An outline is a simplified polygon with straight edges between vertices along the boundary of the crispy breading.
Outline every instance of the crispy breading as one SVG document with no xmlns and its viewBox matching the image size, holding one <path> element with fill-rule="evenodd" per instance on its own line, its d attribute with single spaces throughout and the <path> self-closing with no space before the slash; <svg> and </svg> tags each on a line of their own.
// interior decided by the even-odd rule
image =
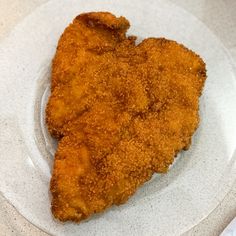
<svg viewBox="0 0 236 236">
<path fill-rule="evenodd" d="M 206 76 L 205 64 L 200 57 L 180 44 L 163 38 L 149 38 L 135 46 L 135 37 L 126 37 L 126 32 L 129 27 L 129 23 L 124 17 L 116 18 L 112 13 L 82 13 L 67 27 L 58 44 L 57 50 L 52 67 L 52 82 L 51 95 L 47 106 L 46 115 L 49 132 L 60 141 L 55 156 L 55 161 L 51 183 L 52 201 L 52 211 L 54 216 L 62 221 L 72 220 L 78 222 L 114 204 L 118 205 L 127 201 L 140 185 L 149 180 L 155 172 L 165 173 L 180 150 L 187 149 L 191 141 L 191 137 L 199 124 L 199 100 Z"/>
</svg>

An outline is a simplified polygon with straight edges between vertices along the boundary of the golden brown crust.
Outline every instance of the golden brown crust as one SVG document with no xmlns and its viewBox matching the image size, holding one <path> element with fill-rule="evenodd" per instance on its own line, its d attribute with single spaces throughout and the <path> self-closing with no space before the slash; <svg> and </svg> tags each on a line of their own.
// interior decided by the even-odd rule
<svg viewBox="0 0 236 236">
<path fill-rule="evenodd" d="M 140 185 L 149 180 L 154 172 L 166 172 L 178 151 L 185 149 L 190 145 L 191 137 L 199 124 L 198 107 L 198 101 L 206 76 L 205 64 L 199 56 L 176 42 L 162 38 L 150 38 L 135 46 L 135 37 L 126 37 L 125 33 L 129 26 L 129 22 L 123 17 L 117 18 L 109 13 L 88 13 L 78 16 L 63 34 L 59 42 L 52 69 L 52 93 L 47 106 L 47 122 L 50 133 L 59 139 L 59 145 L 55 157 L 53 174 L 51 182 L 52 202 L 52 211 L 55 217 L 62 221 L 70 220 L 79 222 L 95 213 L 100 212 L 112 205 L 124 203 L 136 190 Z"/>
<path fill-rule="evenodd" d="M 125 33 L 130 26 L 130 25 L 127 19 L 123 17 L 122 16 L 118 18 L 116 17 L 112 14 L 108 12 L 91 12 L 89 13 L 84 13 L 79 15 L 75 18 L 74 23 L 77 21 L 80 22 L 82 22 L 90 27 L 99 27 L 108 28 L 112 30 L 116 30 L 117 32 L 121 32 Z"/>
</svg>

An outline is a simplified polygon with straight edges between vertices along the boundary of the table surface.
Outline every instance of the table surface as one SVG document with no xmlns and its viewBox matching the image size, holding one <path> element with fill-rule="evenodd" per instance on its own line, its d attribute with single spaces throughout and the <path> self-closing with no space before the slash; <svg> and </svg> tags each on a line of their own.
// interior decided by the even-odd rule
<svg viewBox="0 0 236 236">
<path fill-rule="evenodd" d="M 182 7 L 193 14 L 207 25 L 218 37 L 229 50 L 236 63 L 236 0 L 200 0 L 196 1 L 182 0 L 170 0 L 173 2 Z M 212 236 L 220 234 L 223 230 L 236 215 L 236 181 L 231 190 L 215 210 L 205 219 L 203 221 L 188 232 L 184 234 L 185 236 L 200 235 Z M 48 1 L 49 0 L 0 0 L 0 41 L 9 34 L 11 30 L 15 25 L 39 6 Z M 11 206 L 0 194 L 0 236 L 6 235 L 9 236 L 32 236 L 30 235 L 39 236 L 45 236 L 47 235 L 31 224 L 18 213 L 13 206 Z"/>
</svg>

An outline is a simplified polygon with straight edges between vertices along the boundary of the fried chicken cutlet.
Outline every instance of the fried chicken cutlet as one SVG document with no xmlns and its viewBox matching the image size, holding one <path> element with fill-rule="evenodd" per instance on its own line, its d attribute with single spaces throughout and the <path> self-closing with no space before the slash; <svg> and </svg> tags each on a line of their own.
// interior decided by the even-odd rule
<svg viewBox="0 0 236 236">
<path fill-rule="evenodd" d="M 51 182 L 52 204 L 52 212 L 55 217 L 63 222 L 69 220 L 77 222 L 103 210 L 114 204 L 118 205 L 126 202 L 129 197 L 133 195 L 137 188 L 150 179 L 155 172 L 164 173 L 168 170 L 178 152 L 189 147 L 191 138 L 199 123 L 199 100 L 206 76 L 206 71 L 204 62 L 198 55 L 177 42 L 161 38 L 148 38 L 135 46 L 135 36 L 127 37 L 126 32 L 130 26 L 128 21 L 123 17 L 118 18 L 109 13 L 103 12 L 79 14 L 65 30 L 59 41 L 56 54 L 53 60 L 51 93 L 46 110 L 46 119 L 49 131 L 59 142 L 55 157 L 54 167 Z"/>
</svg>

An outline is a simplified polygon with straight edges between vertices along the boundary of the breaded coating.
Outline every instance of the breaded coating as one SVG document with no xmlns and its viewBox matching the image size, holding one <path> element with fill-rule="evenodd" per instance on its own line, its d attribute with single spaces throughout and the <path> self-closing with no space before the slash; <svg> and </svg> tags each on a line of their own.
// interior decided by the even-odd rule
<svg viewBox="0 0 236 236">
<path fill-rule="evenodd" d="M 149 38 L 135 46 L 135 36 L 126 37 L 126 32 L 129 27 L 129 22 L 123 17 L 116 18 L 112 13 L 99 13 L 87 13 L 79 15 L 66 29 L 59 41 L 52 67 L 52 83 L 51 92 L 46 111 L 47 122 L 50 133 L 59 140 L 51 182 L 52 204 L 52 212 L 55 217 L 62 221 L 70 220 L 79 222 L 95 213 L 100 212 L 114 204 L 118 205 L 127 201 L 140 185 L 149 180 L 155 172 L 165 173 L 179 151 L 190 147 L 191 137 L 199 124 L 199 100 L 206 76 L 205 64 L 200 57 L 177 42 L 161 38 Z"/>
</svg>

